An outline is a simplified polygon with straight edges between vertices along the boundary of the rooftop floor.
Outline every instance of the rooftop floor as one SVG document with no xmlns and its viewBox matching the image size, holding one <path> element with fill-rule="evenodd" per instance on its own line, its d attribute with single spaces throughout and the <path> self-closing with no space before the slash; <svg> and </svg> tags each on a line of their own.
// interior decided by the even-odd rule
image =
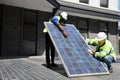
<svg viewBox="0 0 120 80">
<path fill-rule="evenodd" d="M 0 80 L 89 80 L 87 79 L 92 80 L 120 80 L 119 78 L 120 72 L 120 58 L 118 58 L 116 63 L 113 63 L 113 68 L 114 72 L 108 75 L 104 75 L 88 76 L 80 77 L 68 78 L 66 73 L 63 67 L 62 63 L 60 59 L 56 59 L 55 61 L 58 65 L 58 67 L 56 68 L 52 68 L 50 69 L 46 67 L 45 62 L 45 57 L 43 56 L 39 56 L 35 57 L 31 57 L 21 58 L 3 59 L 0 59 Z"/>
</svg>

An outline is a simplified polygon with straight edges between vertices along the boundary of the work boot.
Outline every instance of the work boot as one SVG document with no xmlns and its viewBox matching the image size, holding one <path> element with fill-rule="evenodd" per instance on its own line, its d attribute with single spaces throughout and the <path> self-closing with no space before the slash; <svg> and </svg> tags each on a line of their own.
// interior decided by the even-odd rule
<svg viewBox="0 0 120 80">
<path fill-rule="evenodd" d="M 51 63 L 51 66 L 54 67 L 58 67 L 58 65 L 54 63 Z"/>
<path fill-rule="evenodd" d="M 113 68 L 111 67 L 112 68 L 108 68 L 108 71 L 111 73 L 113 73 Z"/>
<path fill-rule="evenodd" d="M 48 67 L 46 68 L 51 68 L 50 64 L 45 65 Z"/>
</svg>

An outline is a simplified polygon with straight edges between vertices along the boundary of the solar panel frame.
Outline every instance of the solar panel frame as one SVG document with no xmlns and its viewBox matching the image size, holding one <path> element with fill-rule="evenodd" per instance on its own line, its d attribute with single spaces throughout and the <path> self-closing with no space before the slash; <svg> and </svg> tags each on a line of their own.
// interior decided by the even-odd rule
<svg viewBox="0 0 120 80">
<path fill-rule="evenodd" d="M 68 67 L 71 66 L 67 63 L 64 62 L 66 61 L 64 61 L 66 57 L 64 57 L 62 55 L 64 52 L 62 50 L 60 51 L 57 46 L 56 43 L 59 44 L 59 42 L 55 42 L 53 38 L 54 37 L 55 39 L 55 36 L 52 35 L 48 27 L 48 24 L 52 25 L 52 27 L 56 27 L 53 23 L 48 22 L 44 22 L 44 24 L 47 29 L 49 34 L 52 41 L 59 56 L 62 61 L 64 68 L 69 78 L 70 77 L 82 76 L 93 75 L 98 75 L 105 74 L 109 74 L 109 73 L 106 67 L 104 67 L 104 66 L 101 62 L 101 64 L 104 68 L 106 71 L 107 72 L 96 73 L 98 72 L 94 73 L 90 73 L 84 74 L 86 73 L 82 74 L 70 74 L 75 72 L 69 72 L 72 71 L 72 69 L 70 70 L 68 70 Z M 76 28 L 73 24 L 65 24 L 68 26 L 73 26 L 75 30 L 76 32 L 77 30 L 77 35 L 79 35 L 83 40 L 83 42 L 85 42 L 83 38 Z M 64 37 L 63 35 L 59 30 L 60 29 L 56 28 L 57 30 L 58 31 L 59 31 L 59 34 L 60 35 L 62 35 L 62 36 L 58 36 L 61 38 Z M 70 56 L 71 56 L 71 59 L 68 59 L 72 61 L 73 60 L 75 59 L 72 58 L 72 54 L 68 54 L 70 55 L 67 55 L 67 57 Z M 83 66 L 85 65 L 91 66 L 89 65 L 91 64 L 86 62 L 86 64 L 84 62 L 84 65 L 82 64 L 81 66 L 85 67 Z M 84 68 L 83 70 L 85 71 L 83 72 L 89 72 L 87 71 L 92 70 L 92 68 L 88 70 Z M 78 65 L 76 64 L 74 64 L 74 67 L 78 67 Z M 63 44 L 61 43 L 61 45 L 67 46 L 69 46 L 68 45 Z M 72 51 L 70 50 L 66 48 L 67 51 Z M 98 70 L 99 72 L 99 69 L 96 68 L 96 72 Z M 68 43 L 71 41 L 67 40 L 69 41 L 66 40 Z M 74 51 L 76 50 L 72 49 L 73 52 L 76 52 Z M 86 55 L 90 55 L 89 52 L 88 54 L 84 54 Z M 79 61 L 85 60 L 83 57 L 82 60 Z M 79 45 L 83 45 L 84 46 L 82 43 Z M 64 41 L 61 40 L 62 43 Z M 69 44 L 70 47 L 71 46 L 73 45 L 71 45 Z M 89 46 L 85 46 L 88 47 L 89 49 Z M 70 36 L 69 33 L 68 36 Z M 73 42 L 75 42 L 74 40 Z M 77 53 L 76 55 L 78 55 Z M 68 64 L 69 66 L 67 66 Z M 79 72 L 81 72 L 80 70 Z M 79 60 L 79 57 L 78 58 Z M 67 59 L 66 60 L 67 62 Z"/>
</svg>

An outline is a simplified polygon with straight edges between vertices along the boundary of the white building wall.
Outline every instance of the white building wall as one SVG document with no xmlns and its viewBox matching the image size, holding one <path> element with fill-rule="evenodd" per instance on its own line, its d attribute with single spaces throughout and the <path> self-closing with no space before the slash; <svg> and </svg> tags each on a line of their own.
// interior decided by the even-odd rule
<svg viewBox="0 0 120 80">
<path fill-rule="evenodd" d="M 92 6 L 96 7 L 100 7 L 100 0 L 89 0 L 89 5 Z"/>
<path fill-rule="evenodd" d="M 43 11 L 47 11 L 52 12 L 53 6 L 46 0 L 0 0 L 0 4 L 3 4 L 15 6 L 22 7 L 30 9 L 40 10 Z"/>
<path fill-rule="evenodd" d="M 47 11 L 51 12 L 53 8 L 53 6 L 46 0 L 0 0 L 0 4 L 5 4 L 14 6 L 23 7 L 31 9 L 35 9 L 38 10 Z M 100 6 L 100 0 L 89 0 L 89 4 L 81 3 L 80 4 L 79 0 L 61 0 L 63 1 L 72 2 L 73 3 L 77 3 L 81 5 L 85 5 L 95 7 L 97 7 L 103 9 L 105 8 L 101 7 Z M 118 0 L 109 0 L 109 6 L 110 7 L 106 8 L 105 9 L 118 11 Z"/>
<path fill-rule="evenodd" d="M 116 10 L 118 10 L 118 0 L 109 0 L 109 9 Z"/>
<path fill-rule="evenodd" d="M 76 3 L 79 3 L 79 0 L 62 0 L 65 1 Z"/>
<path fill-rule="evenodd" d="M 80 0 L 62 0 L 65 1 L 81 4 L 86 5 L 94 7 L 98 7 L 99 8 L 104 9 L 104 7 L 100 7 L 100 0 L 89 0 L 89 4 L 81 3 L 78 1 Z M 118 0 L 109 0 L 108 3 L 109 1 L 108 5 L 109 3 L 108 8 L 105 8 L 105 9 L 118 11 Z"/>
</svg>

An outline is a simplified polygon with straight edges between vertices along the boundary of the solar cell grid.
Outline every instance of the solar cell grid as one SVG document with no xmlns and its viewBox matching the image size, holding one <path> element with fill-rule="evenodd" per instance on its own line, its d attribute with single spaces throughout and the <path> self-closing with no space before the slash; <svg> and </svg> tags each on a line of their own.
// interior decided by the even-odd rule
<svg viewBox="0 0 120 80">
<path fill-rule="evenodd" d="M 66 39 L 63 35 L 54 24 L 48 22 L 44 22 L 45 26 L 48 30 L 49 34 L 60 57 L 63 63 L 63 65 L 68 75 L 68 77 L 77 76 L 91 75 L 102 74 L 108 74 L 108 72 L 106 68 L 97 60 L 95 58 L 94 59 L 92 55 L 87 52 L 88 46 L 85 42 L 80 34 L 77 30 L 74 25 L 69 25 L 71 24 L 65 25 L 62 27 L 67 31 L 68 35 L 68 36 Z"/>
</svg>

